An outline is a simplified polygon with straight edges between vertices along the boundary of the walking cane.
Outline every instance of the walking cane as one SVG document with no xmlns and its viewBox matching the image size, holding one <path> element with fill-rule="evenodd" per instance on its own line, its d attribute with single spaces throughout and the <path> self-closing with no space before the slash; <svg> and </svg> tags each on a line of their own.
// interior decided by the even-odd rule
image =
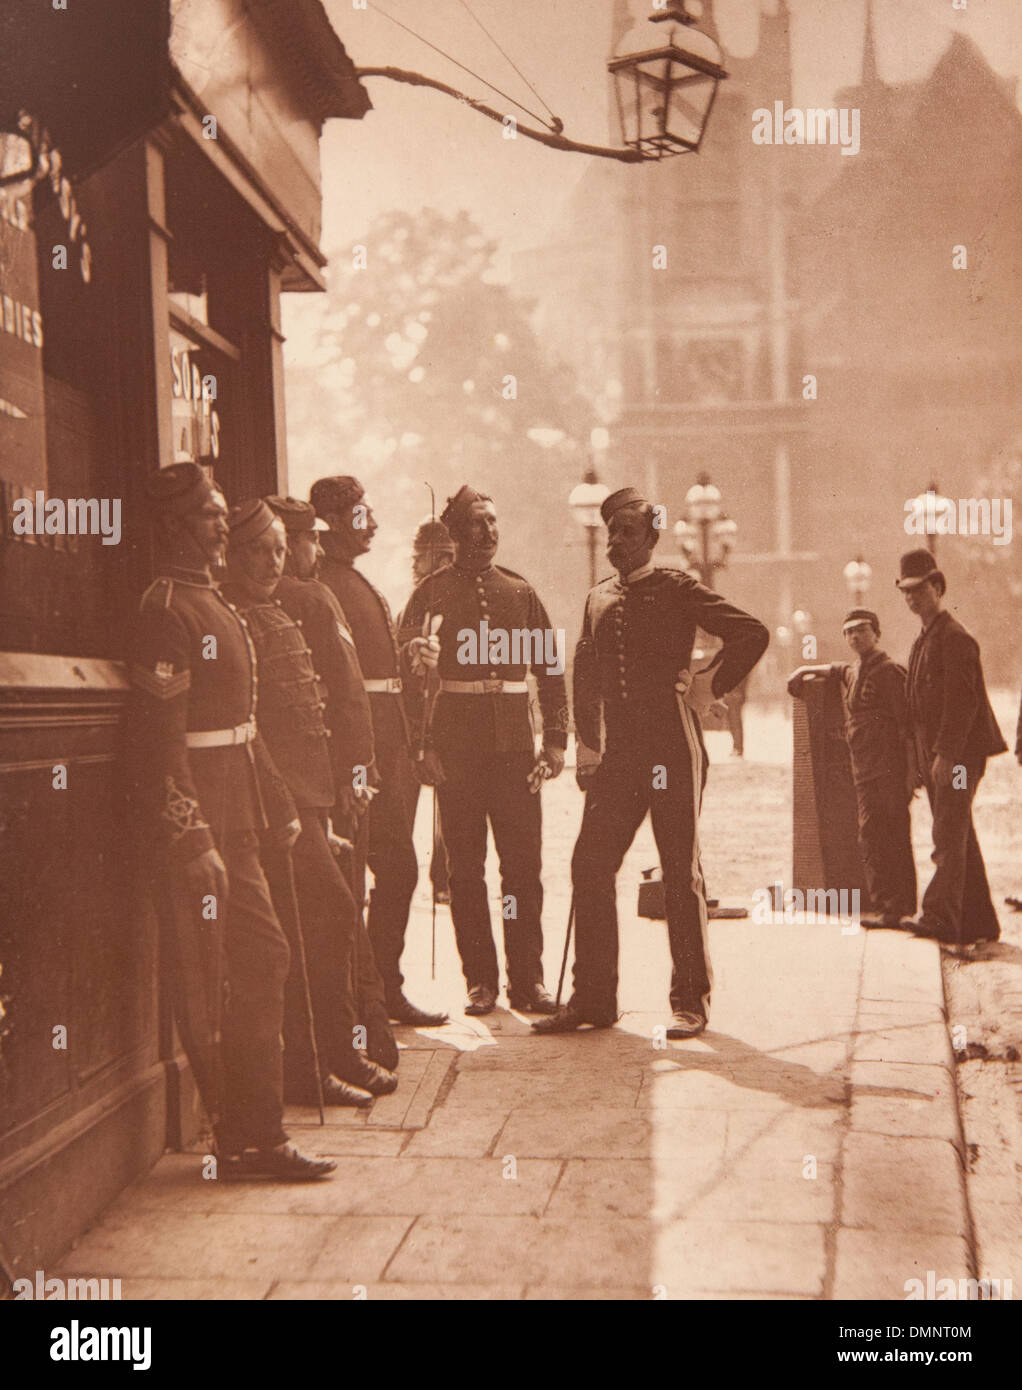
<svg viewBox="0 0 1022 1390">
<path fill-rule="evenodd" d="M 556 1005 L 560 1007 L 563 986 L 571 938 L 575 912 L 575 896 L 573 888 L 571 898 L 566 935 L 556 995 Z"/>
<path fill-rule="evenodd" d="M 282 851 L 282 863 L 281 886 L 284 892 L 285 920 L 283 924 L 295 959 L 299 969 L 308 1039 L 314 1076 L 314 1092 L 316 1096 L 321 1125 L 325 1125 L 324 1101 L 308 969 L 290 851 Z"/>
</svg>

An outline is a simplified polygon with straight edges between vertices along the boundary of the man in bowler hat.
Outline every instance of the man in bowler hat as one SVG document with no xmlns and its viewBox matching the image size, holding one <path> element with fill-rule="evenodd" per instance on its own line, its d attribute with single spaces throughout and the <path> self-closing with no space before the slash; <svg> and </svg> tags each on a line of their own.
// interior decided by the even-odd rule
<svg viewBox="0 0 1022 1390">
<path fill-rule="evenodd" d="M 972 817 L 972 804 L 988 758 L 1008 750 L 987 697 L 978 643 L 942 605 L 947 581 L 928 550 L 917 549 L 902 555 L 896 585 L 922 626 L 910 653 L 907 682 L 910 764 L 915 785 L 925 787 L 932 811 L 935 872 L 923 895 L 922 910 L 914 931 L 949 945 L 965 945 L 999 938 L 999 926 Z"/>
</svg>

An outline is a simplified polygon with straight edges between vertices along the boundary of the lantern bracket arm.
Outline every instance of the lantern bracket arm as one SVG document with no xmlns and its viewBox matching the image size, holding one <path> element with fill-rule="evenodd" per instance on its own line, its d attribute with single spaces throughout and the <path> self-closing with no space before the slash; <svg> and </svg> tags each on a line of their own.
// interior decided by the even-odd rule
<svg viewBox="0 0 1022 1390">
<path fill-rule="evenodd" d="M 358 79 L 380 77 L 410 85 L 427 87 L 449 96 L 502 125 L 508 115 L 477 99 L 472 98 L 443 82 L 412 71 L 393 67 L 366 67 L 356 69 L 354 76 Z M 559 133 L 537 130 L 516 121 L 516 133 L 555 149 L 585 154 L 630 163 L 646 162 L 652 157 L 636 149 L 619 149 L 577 142 Z"/>
</svg>

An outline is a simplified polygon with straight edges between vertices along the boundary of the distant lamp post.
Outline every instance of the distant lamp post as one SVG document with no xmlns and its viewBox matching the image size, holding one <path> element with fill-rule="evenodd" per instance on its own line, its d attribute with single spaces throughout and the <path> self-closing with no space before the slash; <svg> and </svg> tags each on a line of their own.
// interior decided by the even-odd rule
<svg viewBox="0 0 1022 1390">
<path fill-rule="evenodd" d="M 591 465 L 586 471 L 582 482 L 576 485 L 568 497 L 569 505 L 577 521 L 585 528 L 587 539 L 589 562 L 590 588 L 595 587 L 597 581 L 596 570 L 597 538 L 602 525 L 601 504 L 609 494 L 609 488 L 599 481 L 595 467 Z"/>
<path fill-rule="evenodd" d="M 843 575 L 854 607 L 862 607 L 871 584 L 872 569 L 859 555 L 844 567 Z"/>
<path fill-rule="evenodd" d="M 712 37 L 693 27 L 697 22 L 684 3 L 672 3 L 653 12 L 645 22 L 637 25 L 626 35 L 622 50 L 611 59 L 607 69 L 613 75 L 624 143 L 649 160 L 699 150 L 720 82 L 728 76 L 721 63 L 722 52 Z"/>
<path fill-rule="evenodd" d="M 955 505 L 952 500 L 941 495 L 935 482 L 931 482 L 925 492 L 912 499 L 911 505 L 916 534 L 921 530 L 925 531 L 927 548 L 936 556 L 936 536 L 938 532 L 938 522 L 947 518 L 954 513 Z M 947 534 L 950 528 L 946 526 L 940 528 L 942 534 Z"/>
<path fill-rule="evenodd" d="M 685 496 L 685 516 L 674 525 L 674 535 L 689 566 L 697 571 L 701 581 L 706 587 L 713 588 L 715 571 L 726 567 L 737 537 L 737 523 L 724 513 L 721 494 L 706 473 L 702 473 Z"/>
</svg>

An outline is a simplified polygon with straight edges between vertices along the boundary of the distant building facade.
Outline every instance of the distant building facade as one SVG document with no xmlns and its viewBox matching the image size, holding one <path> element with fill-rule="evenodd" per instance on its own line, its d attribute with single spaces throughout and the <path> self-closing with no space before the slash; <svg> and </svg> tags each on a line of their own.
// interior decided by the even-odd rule
<svg viewBox="0 0 1022 1390">
<path fill-rule="evenodd" d="M 1022 361 L 1022 122 L 1011 85 L 996 76 L 970 41 L 956 36 L 925 82 L 891 87 L 877 74 L 871 17 L 867 15 L 861 84 L 834 95 L 833 108 L 858 112 L 860 150 L 844 155 L 839 145 L 755 143 L 756 113 L 792 105 L 790 15 L 782 0 L 774 16 L 761 15 L 758 50 L 750 59 L 725 58 L 731 79 L 721 84 L 701 152 L 645 166 L 591 166 L 570 197 L 558 237 L 516 259 L 515 281 L 537 300 L 538 327 L 573 368 L 611 427 L 605 482 L 639 481 L 679 519 L 686 492 L 701 471 L 709 472 L 739 528 L 737 550 L 723 584 L 782 633 L 761 680 L 779 677 L 794 611 L 808 611 L 821 653 L 839 651 L 840 618 L 849 601 L 842 568 L 860 553 L 874 570 L 872 601 L 891 612 L 895 650 L 911 629 L 890 585 L 898 553 L 920 540 L 904 534 L 904 503 L 935 479 L 948 497 L 972 495 L 993 454 L 1020 431 L 1017 382 Z M 614 39 L 622 35 L 644 7 L 617 0 Z M 965 561 L 950 537 L 938 543 L 953 580 Z M 699 27 L 715 31 L 713 4 L 705 3 Z M 968 268 L 954 269 L 955 251 L 965 245 Z M 675 547 L 668 533 L 660 544 L 662 559 Z"/>
</svg>

